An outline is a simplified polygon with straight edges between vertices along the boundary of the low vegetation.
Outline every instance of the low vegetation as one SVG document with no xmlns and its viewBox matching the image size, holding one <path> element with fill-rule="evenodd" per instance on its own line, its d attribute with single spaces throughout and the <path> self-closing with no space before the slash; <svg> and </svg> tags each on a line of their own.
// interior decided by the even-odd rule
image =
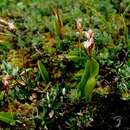
<svg viewBox="0 0 130 130">
<path fill-rule="evenodd" d="M 130 21 L 130 1 L 128 0 L 121 1 L 115 0 L 34 0 L 0 0 L 0 74 L 0 130 L 19 130 L 23 129 L 28 130 L 79 130 L 90 129 L 123 130 L 129 129 L 130 114 L 129 110 L 130 104 Z"/>
</svg>

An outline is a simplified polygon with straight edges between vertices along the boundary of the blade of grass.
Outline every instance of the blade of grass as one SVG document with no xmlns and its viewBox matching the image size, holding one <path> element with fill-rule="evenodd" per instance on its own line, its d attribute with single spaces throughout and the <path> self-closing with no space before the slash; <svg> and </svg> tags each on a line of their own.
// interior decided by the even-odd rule
<svg viewBox="0 0 130 130">
<path fill-rule="evenodd" d="M 45 67 L 41 62 L 42 61 L 38 61 L 37 65 L 38 63 L 38 68 L 41 75 L 44 81 L 45 80 L 48 84 L 49 80 L 49 75 Z"/>
<path fill-rule="evenodd" d="M 16 124 L 16 120 L 14 120 L 12 114 L 9 112 L 0 112 L 0 121 L 2 121 L 11 125 L 15 125 Z"/>
</svg>

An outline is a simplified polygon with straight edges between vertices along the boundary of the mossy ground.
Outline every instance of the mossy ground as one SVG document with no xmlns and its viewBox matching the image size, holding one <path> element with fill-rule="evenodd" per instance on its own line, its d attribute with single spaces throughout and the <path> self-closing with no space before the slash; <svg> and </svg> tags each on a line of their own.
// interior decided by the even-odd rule
<svg viewBox="0 0 130 130">
<path fill-rule="evenodd" d="M 61 130 L 101 129 L 110 130 L 116 129 L 119 130 L 125 130 L 130 129 L 129 121 L 130 117 L 129 109 L 130 105 L 130 51 L 130 1 L 128 0 L 121 1 L 115 0 L 44 0 L 0 0 L 0 20 L 4 20 L 5 23 L 0 22 L 0 102 L 0 111 L 11 112 L 16 121 L 16 125 L 12 126 L 1 121 L 0 126 L 0 130 L 18 130 L 22 129 L 31 130 L 54 130 L 52 129 Z M 86 39 L 77 33 L 76 22 L 80 18 L 83 31 L 86 31 L 92 29 L 94 33 L 96 46 L 95 50 L 94 57 L 98 62 L 100 66 L 99 71 L 99 75 L 96 77 L 97 85 L 93 93 L 92 103 L 88 103 L 80 96 L 78 87 L 86 62 L 88 58 L 81 43 Z M 15 28 L 10 30 L 8 23 L 12 22 Z M 43 64 L 39 66 L 38 65 L 39 60 Z"/>
</svg>

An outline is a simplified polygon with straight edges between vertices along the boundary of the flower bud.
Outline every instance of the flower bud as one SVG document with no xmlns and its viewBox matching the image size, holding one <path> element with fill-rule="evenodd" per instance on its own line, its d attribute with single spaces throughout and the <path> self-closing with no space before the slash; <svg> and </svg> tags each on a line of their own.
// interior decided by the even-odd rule
<svg viewBox="0 0 130 130">
<path fill-rule="evenodd" d="M 82 19 L 78 19 L 76 22 L 76 28 L 79 33 L 82 29 L 82 27 L 81 23 Z"/>
</svg>

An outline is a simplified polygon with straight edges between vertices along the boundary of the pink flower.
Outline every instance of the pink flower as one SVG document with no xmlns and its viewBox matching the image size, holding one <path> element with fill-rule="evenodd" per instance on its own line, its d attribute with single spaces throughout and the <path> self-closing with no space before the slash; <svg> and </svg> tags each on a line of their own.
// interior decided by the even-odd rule
<svg viewBox="0 0 130 130">
<path fill-rule="evenodd" d="M 9 82 L 8 80 L 4 80 L 3 83 L 4 86 L 8 86 Z"/>
<path fill-rule="evenodd" d="M 11 77 L 9 75 L 5 75 L 7 76 L 4 76 L 2 82 L 4 86 L 4 87 L 8 87 L 9 86 L 9 82 Z"/>
<path fill-rule="evenodd" d="M 82 28 L 82 27 L 81 23 L 82 19 L 77 19 L 76 24 L 76 28 L 78 32 L 80 32 Z"/>
<path fill-rule="evenodd" d="M 94 34 L 92 30 L 90 28 L 88 31 L 84 33 L 84 35 L 89 41 L 89 39 L 94 37 Z"/>
<path fill-rule="evenodd" d="M 88 55 L 92 55 L 94 47 L 95 47 L 94 38 L 94 34 L 92 30 L 90 29 L 86 32 L 85 30 L 84 35 L 86 37 L 87 41 L 84 41 L 83 44 L 85 48 L 87 51 Z"/>
</svg>

